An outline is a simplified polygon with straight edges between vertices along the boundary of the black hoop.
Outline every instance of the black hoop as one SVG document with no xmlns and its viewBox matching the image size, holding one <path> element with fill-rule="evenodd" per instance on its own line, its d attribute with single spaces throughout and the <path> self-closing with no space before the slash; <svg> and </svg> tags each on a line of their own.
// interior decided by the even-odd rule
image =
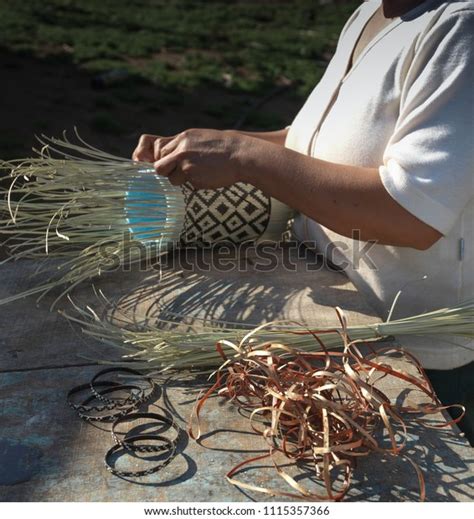
<svg viewBox="0 0 474 519">
<path fill-rule="evenodd" d="M 135 478 L 144 477 L 158 472 L 167 466 L 172 461 L 176 454 L 176 444 L 167 438 L 159 435 L 140 435 L 130 437 L 127 441 L 131 444 L 138 441 L 145 440 L 151 440 L 163 442 L 169 446 L 167 447 L 160 446 L 160 450 L 163 451 L 168 450 L 169 454 L 165 460 L 148 469 L 140 471 L 123 471 L 115 468 L 113 463 L 110 461 L 111 456 L 121 449 L 127 452 L 122 445 L 118 444 L 115 445 L 109 449 L 105 456 L 105 465 L 108 471 L 117 476 L 128 478 Z M 143 452 L 143 449 L 150 446 L 133 446 Z M 158 447 L 152 447 L 153 451 L 145 451 L 148 452 L 156 452 Z"/>
</svg>

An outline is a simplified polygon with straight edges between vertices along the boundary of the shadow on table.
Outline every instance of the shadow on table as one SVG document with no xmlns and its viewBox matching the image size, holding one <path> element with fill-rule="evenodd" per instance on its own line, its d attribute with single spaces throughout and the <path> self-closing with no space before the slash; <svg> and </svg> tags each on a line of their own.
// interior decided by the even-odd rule
<svg viewBox="0 0 474 519">
<path fill-rule="evenodd" d="M 357 292 L 346 287 L 349 282 L 343 274 L 319 266 L 316 271 L 317 264 L 298 257 L 298 251 L 288 252 L 295 257 L 284 259 L 285 252 L 282 248 L 278 260 L 271 270 L 257 270 L 254 260 L 249 260 L 253 264 L 248 267 L 246 258 L 233 262 L 231 270 L 224 271 L 214 267 L 210 253 L 204 263 L 210 267 L 204 272 L 198 262 L 189 261 L 190 268 L 156 270 L 151 272 L 138 272 L 128 273 L 120 277 L 120 290 L 115 275 L 107 276 L 96 285 L 113 304 L 104 303 L 109 320 L 139 327 L 148 325 L 173 328 L 179 327 L 181 332 L 192 332 L 201 324 L 218 324 L 223 321 L 240 328 L 252 328 L 262 323 L 277 320 L 290 320 L 321 325 L 334 325 L 339 322 L 332 307 L 341 306 L 349 313 L 357 312 L 353 319 L 372 321 L 376 319 L 374 312 L 367 306 Z M 90 305 L 90 293 L 87 301 Z"/>
<path fill-rule="evenodd" d="M 404 454 L 419 466 L 423 474 L 426 487 L 426 501 L 449 501 L 472 500 L 473 494 L 467 490 L 474 482 L 474 476 L 466 479 L 465 475 L 474 461 L 474 455 L 469 459 L 462 459 L 456 452 L 454 448 L 466 444 L 461 438 L 450 431 L 436 430 L 410 426 L 409 430 L 410 440 Z M 374 454 L 367 458 L 361 459 L 354 472 L 353 491 L 347 499 L 351 501 L 365 500 L 370 501 L 419 501 L 419 492 L 418 477 L 412 465 L 401 457 L 385 456 Z"/>
</svg>

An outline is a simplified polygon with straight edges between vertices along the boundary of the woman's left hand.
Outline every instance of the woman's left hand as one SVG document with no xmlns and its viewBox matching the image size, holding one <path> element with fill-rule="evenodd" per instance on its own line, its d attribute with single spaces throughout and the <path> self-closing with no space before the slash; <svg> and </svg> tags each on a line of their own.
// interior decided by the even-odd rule
<svg viewBox="0 0 474 519">
<path fill-rule="evenodd" d="M 241 169 L 240 154 L 245 145 L 244 140 L 253 140 L 236 132 L 205 129 L 190 129 L 179 134 L 164 146 L 160 153 L 160 158 L 153 164 L 157 174 L 168 177 L 171 183 L 177 186 L 189 181 L 197 189 L 215 189 L 229 186 L 241 180 Z"/>
</svg>

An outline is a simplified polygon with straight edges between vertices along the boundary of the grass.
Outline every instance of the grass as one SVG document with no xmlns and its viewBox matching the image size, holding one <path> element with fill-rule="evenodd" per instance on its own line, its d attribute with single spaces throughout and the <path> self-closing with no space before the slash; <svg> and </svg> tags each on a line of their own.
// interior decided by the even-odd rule
<svg viewBox="0 0 474 519">
<path fill-rule="evenodd" d="M 326 63 L 334 48 L 342 26 L 359 1 L 349 1 L 337 6 L 331 4 L 322 6 L 315 0 L 260 1 L 172 0 L 100 0 L 29 0 L 25 3 L 14 0 L 3 0 L 0 4 L 0 18 L 2 22 L 0 45 L 10 51 L 26 53 L 41 57 L 66 55 L 78 66 L 93 73 L 119 68 L 127 68 L 131 74 L 168 88 L 190 89 L 210 84 L 241 92 L 260 93 L 284 78 L 299 82 L 299 94 L 307 95 L 321 75 Z"/>
<path fill-rule="evenodd" d="M 124 129 L 122 127 L 110 113 L 103 111 L 105 112 L 97 112 L 92 118 L 90 122 L 91 128 L 100 133 L 104 133 L 112 135 L 120 135 L 124 133 Z"/>
</svg>

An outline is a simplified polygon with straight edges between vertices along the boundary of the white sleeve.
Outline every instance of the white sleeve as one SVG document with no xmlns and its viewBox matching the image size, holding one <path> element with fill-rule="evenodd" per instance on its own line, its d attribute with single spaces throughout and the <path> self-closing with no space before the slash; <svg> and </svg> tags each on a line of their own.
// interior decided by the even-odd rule
<svg viewBox="0 0 474 519">
<path fill-rule="evenodd" d="M 448 15 L 444 20 L 440 20 L 422 37 L 402 84 L 400 113 L 394 133 L 386 148 L 380 174 L 383 184 L 392 197 L 407 210 L 418 218 L 443 234 L 448 233 L 465 206 L 474 195 L 474 84 L 473 80 L 474 58 L 474 10 L 465 9 Z"/>
</svg>

